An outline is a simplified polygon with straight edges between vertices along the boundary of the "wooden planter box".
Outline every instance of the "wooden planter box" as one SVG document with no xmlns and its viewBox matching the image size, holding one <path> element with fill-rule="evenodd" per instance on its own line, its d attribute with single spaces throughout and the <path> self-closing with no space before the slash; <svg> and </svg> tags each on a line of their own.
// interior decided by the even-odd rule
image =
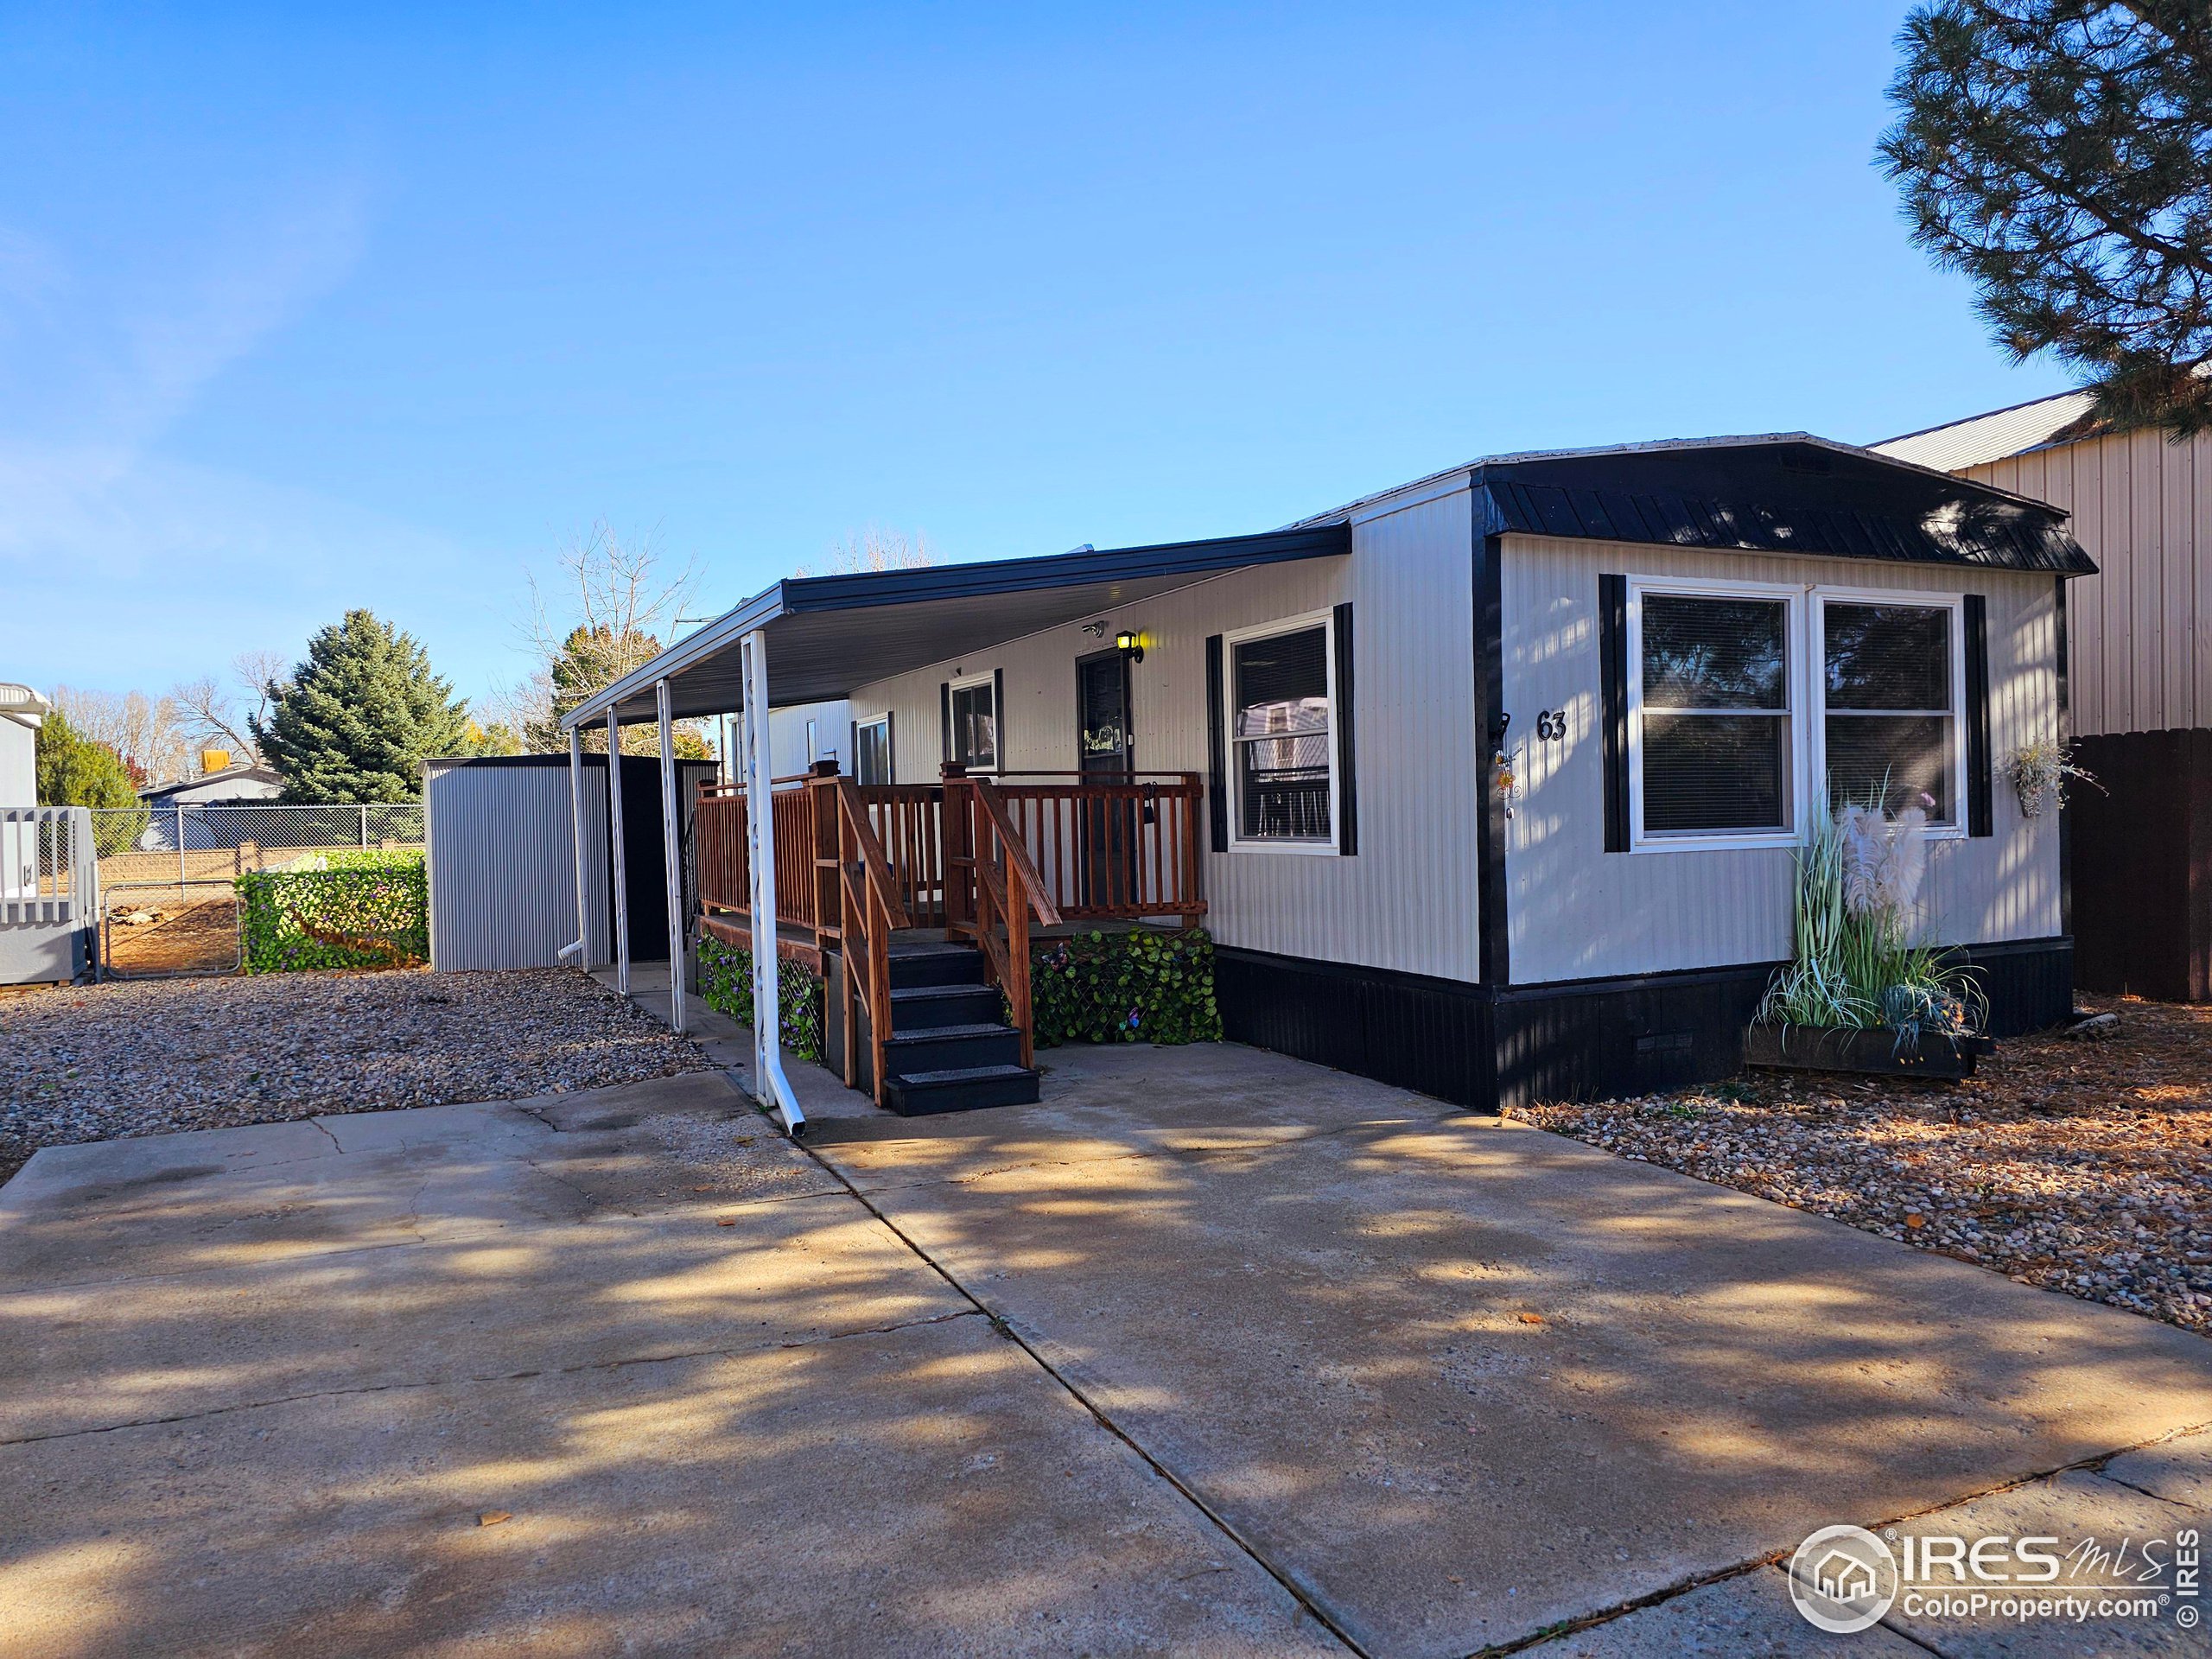
<svg viewBox="0 0 2212 1659">
<path fill-rule="evenodd" d="M 1916 1052 L 1899 1052 L 1897 1034 L 1889 1028 L 1840 1028 L 1785 1025 L 1754 1024 L 1746 1030 L 1744 1057 L 1747 1065 L 1770 1068 L 1955 1079 L 1974 1077 L 1979 1056 L 1994 1051 L 1994 1042 L 1985 1037 L 1922 1036 Z"/>
</svg>

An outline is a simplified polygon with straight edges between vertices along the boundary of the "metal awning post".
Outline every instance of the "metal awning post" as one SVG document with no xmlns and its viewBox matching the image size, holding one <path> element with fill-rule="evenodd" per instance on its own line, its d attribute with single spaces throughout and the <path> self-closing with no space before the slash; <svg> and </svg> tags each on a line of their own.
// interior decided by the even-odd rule
<svg viewBox="0 0 2212 1659">
<path fill-rule="evenodd" d="M 581 728 L 571 728 L 569 734 L 570 785 L 579 967 L 588 974 L 594 965 L 590 955 L 589 925 L 585 869 L 586 844 L 584 830 Z"/>
<path fill-rule="evenodd" d="M 685 938 L 687 918 L 683 913 L 678 790 L 673 743 L 671 684 L 665 677 L 655 682 L 663 822 L 663 848 L 669 948 L 671 1025 L 678 1034 L 685 1032 Z"/>
<path fill-rule="evenodd" d="M 755 1095 L 763 1105 L 780 1115 L 789 1134 L 803 1135 L 805 1119 L 781 1065 L 779 983 L 771 751 L 768 726 L 768 690 L 765 632 L 757 630 L 743 637 L 741 645 L 743 685 L 741 761 L 746 793 L 749 906 L 752 933 Z"/>
<path fill-rule="evenodd" d="M 607 762 L 609 782 L 609 828 L 613 869 L 614 923 L 618 993 L 626 996 L 630 988 L 630 950 L 628 931 L 626 872 L 625 856 L 619 720 L 616 712 L 611 706 L 607 714 Z"/>
</svg>

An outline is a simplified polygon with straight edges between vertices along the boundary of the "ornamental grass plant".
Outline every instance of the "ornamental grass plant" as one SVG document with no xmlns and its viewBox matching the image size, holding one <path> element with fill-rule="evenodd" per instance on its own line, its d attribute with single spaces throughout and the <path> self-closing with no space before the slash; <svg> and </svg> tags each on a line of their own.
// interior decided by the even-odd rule
<svg viewBox="0 0 2212 1659">
<path fill-rule="evenodd" d="M 1918 896 L 1927 868 L 1926 809 L 1915 804 L 1891 817 L 1879 804 L 1887 785 L 1869 804 L 1848 805 L 1816 821 L 1796 861 L 1794 959 L 1777 973 L 1758 1008 L 1759 1023 L 1895 1031 L 1899 1052 L 1916 1052 L 1922 1035 L 1970 1035 L 1986 1021 L 1986 998 L 1967 971 L 1947 960 L 1948 952 L 1912 938 Z"/>
</svg>

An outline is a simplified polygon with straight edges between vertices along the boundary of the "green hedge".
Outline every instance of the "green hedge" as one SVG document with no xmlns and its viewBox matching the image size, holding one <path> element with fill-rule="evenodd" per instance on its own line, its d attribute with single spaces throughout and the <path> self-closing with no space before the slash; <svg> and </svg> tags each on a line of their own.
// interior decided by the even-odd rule
<svg viewBox="0 0 2212 1659">
<path fill-rule="evenodd" d="M 798 1057 L 819 1063 L 823 1059 L 823 985 L 820 977 L 787 959 L 779 963 L 778 976 L 782 1045 Z M 712 935 L 702 935 L 698 944 L 698 969 L 701 994 L 707 1004 L 741 1024 L 751 1026 L 754 1014 L 751 950 L 727 944 Z"/>
<path fill-rule="evenodd" d="M 242 874 L 237 880 L 243 937 L 242 969 L 250 974 L 335 969 L 400 967 L 421 963 L 429 957 L 428 873 L 421 849 L 381 851 L 332 852 L 284 869 Z"/>
<path fill-rule="evenodd" d="M 1037 1046 L 1050 1046 L 1071 1040 L 1173 1044 L 1220 1040 L 1223 1030 L 1215 995 L 1213 942 L 1204 930 L 1193 929 L 1177 933 L 1143 930 L 1109 933 L 1096 931 L 1070 939 L 1039 942 L 1032 946 L 1032 994 Z"/>
</svg>

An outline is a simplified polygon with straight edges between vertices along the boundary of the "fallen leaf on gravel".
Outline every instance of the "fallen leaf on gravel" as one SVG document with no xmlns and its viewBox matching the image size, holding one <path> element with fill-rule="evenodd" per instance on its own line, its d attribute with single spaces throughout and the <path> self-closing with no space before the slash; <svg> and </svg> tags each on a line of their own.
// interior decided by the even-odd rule
<svg viewBox="0 0 2212 1659">
<path fill-rule="evenodd" d="M 522 1098 L 713 1069 L 699 1048 L 588 976 L 563 969 L 442 974 L 409 969 L 115 982 L 0 996 L 0 1179 L 45 1146 L 406 1107 Z"/>
<path fill-rule="evenodd" d="M 1516 1317 L 1520 1322 L 1529 1325 L 1541 1325 L 1545 1323 L 1544 1317 L 1537 1313 L 1523 1311 L 1518 1313 Z"/>
<path fill-rule="evenodd" d="M 489 1527 L 504 1523 L 512 1518 L 512 1512 L 494 1510 L 480 1513 L 478 1519 L 480 1527 Z"/>
<path fill-rule="evenodd" d="M 1999 1272 L 2018 1281 L 2099 1301 L 2212 1335 L 2212 1008 L 2085 995 L 2082 1003 L 2118 1017 L 2108 1039 L 2084 1046 L 2054 1032 L 2003 1040 L 1974 1078 L 1951 1084 L 1905 1078 L 1850 1082 L 1812 1073 L 1755 1071 L 1733 1083 L 1624 1101 L 1508 1108 L 1505 1116 L 1585 1141 L 1609 1152 L 1842 1221 L 1872 1233 Z"/>
</svg>

